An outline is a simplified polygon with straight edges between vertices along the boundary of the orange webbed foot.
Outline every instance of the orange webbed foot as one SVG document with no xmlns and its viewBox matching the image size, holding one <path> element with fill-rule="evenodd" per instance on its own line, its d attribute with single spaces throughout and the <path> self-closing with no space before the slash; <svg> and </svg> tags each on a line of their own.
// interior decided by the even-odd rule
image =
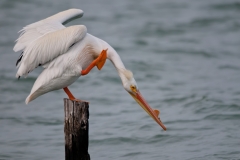
<svg viewBox="0 0 240 160">
<path fill-rule="evenodd" d="M 101 70 L 105 63 L 107 58 L 107 48 L 105 51 L 104 49 L 96 60 L 96 65 L 99 70 Z"/>
<path fill-rule="evenodd" d="M 84 70 L 81 71 L 81 75 L 85 75 L 89 73 L 94 66 L 98 66 L 97 67 L 100 71 L 101 69 L 104 65 L 106 61 L 107 57 L 107 49 L 105 50 L 103 50 L 99 56 Z"/>
</svg>

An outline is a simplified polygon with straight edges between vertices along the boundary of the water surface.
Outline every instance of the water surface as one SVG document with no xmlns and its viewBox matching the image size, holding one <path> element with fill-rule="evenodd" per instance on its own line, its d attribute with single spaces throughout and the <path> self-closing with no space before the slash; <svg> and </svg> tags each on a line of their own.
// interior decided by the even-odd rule
<svg viewBox="0 0 240 160">
<path fill-rule="evenodd" d="M 73 8 L 79 8 L 85 11 L 85 16 L 67 25 L 82 24 L 87 26 L 88 32 L 100 38 L 105 40 L 117 50 L 127 68 L 132 71 L 142 93 L 153 108 L 159 109 L 161 113 L 161 118 L 168 129 L 165 133 L 134 101 L 124 90 L 115 69 L 111 63 L 107 62 L 100 73 L 96 68 L 88 76 L 82 77 L 70 86 L 70 90 L 79 98 L 90 101 L 90 109 L 89 152 L 92 159 L 104 160 L 108 159 L 123 160 L 135 159 L 144 160 L 167 160 L 180 159 L 184 160 L 221 159 L 239 159 L 240 155 L 239 145 L 240 141 L 240 52 L 240 3 L 236 0 L 209 0 L 195 1 L 190 0 L 116 1 L 111 0 L 89 1 L 81 1 L 73 0 L 66 2 L 62 0 L 55 1 L 39 0 L 34 1 L 26 0 L 1 0 L 0 5 L 0 115 L 0 159 L 39 160 L 64 159 L 63 104 L 63 99 L 67 95 L 61 90 L 52 92 L 38 98 L 26 106 L 25 99 L 29 93 L 34 82 L 41 70 L 37 69 L 29 75 L 27 79 L 15 80 L 16 71 L 15 63 L 20 53 L 14 53 L 12 49 L 18 36 L 17 32 L 24 26 L 66 9 Z"/>
</svg>

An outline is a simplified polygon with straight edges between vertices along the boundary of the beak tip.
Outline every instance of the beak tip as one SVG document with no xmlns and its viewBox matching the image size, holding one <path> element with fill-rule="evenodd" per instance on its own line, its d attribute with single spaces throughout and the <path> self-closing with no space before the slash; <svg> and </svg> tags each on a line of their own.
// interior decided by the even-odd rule
<svg viewBox="0 0 240 160">
<path fill-rule="evenodd" d="M 166 127 L 165 127 L 166 126 L 162 127 L 165 132 L 167 129 Z"/>
</svg>

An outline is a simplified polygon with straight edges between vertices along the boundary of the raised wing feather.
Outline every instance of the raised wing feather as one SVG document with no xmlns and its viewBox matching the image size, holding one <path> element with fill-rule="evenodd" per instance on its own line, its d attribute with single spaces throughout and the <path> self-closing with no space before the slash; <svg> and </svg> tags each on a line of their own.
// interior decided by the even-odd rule
<svg viewBox="0 0 240 160">
<path fill-rule="evenodd" d="M 16 41 L 16 43 L 13 49 L 15 52 L 23 50 L 32 42 L 45 34 L 64 28 L 66 28 L 61 24 L 64 24 L 74 19 L 79 18 L 83 16 L 83 11 L 79 9 L 70 9 L 56 14 L 52 16 L 37 22 L 31 24 L 24 27 L 20 32 L 21 33 L 19 37 Z"/>
<path fill-rule="evenodd" d="M 82 25 L 78 25 L 76 26 L 72 26 L 65 28 L 52 32 L 46 34 L 37 39 L 27 46 L 25 50 L 24 49 L 24 54 L 22 58 L 20 66 L 16 75 L 16 77 L 23 76 L 21 75 L 26 75 L 38 66 L 43 65 L 51 61 L 55 58 L 67 52 L 71 46 L 80 41 L 84 38 L 87 32 L 86 26 Z"/>
</svg>

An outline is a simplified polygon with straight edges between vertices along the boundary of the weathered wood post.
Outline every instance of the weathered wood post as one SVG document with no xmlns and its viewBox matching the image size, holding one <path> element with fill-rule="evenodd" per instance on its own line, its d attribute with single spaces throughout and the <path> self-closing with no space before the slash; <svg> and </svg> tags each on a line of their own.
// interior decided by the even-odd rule
<svg viewBox="0 0 240 160">
<path fill-rule="evenodd" d="M 70 100 L 66 98 L 64 98 L 64 102 L 65 122 L 64 128 L 65 138 L 65 160 L 90 160 L 90 156 L 88 153 L 88 135 L 89 123 L 88 125 L 89 112 L 88 108 L 89 108 L 88 102 L 79 102 Z"/>
</svg>

